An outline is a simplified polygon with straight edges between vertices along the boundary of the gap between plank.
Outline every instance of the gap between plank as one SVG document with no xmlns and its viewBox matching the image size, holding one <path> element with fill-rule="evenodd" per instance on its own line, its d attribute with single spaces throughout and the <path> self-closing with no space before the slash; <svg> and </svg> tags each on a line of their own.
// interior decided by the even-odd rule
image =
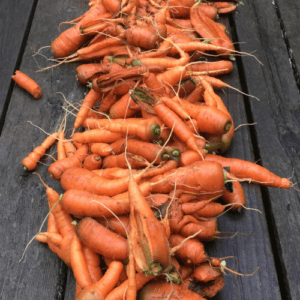
<svg viewBox="0 0 300 300">
<path fill-rule="evenodd" d="M 20 48 L 20 49 L 16 62 L 12 76 L 20 67 L 21 63 L 25 49 L 30 31 L 32 24 L 35 12 L 37 6 L 38 0 L 34 0 L 31 11 L 29 16 L 27 25 L 24 34 Z M 0 117 L 0 136 L 1 136 L 6 116 L 10 101 L 12 95 L 13 89 L 15 83 L 12 79 L 11 82 L 9 86 L 7 95 L 3 109 L 3 111 Z"/>
<path fill-rule="evenodd" d="M 296 62 L 293 53 L 293 51 L 290 45 L 286 30 L 285 29 L 283 21 L 277 2 L 277 0 L 273 0 L 272 3 L 274 5 L 275 11 L 276 14 L 279 22 L 283 38 L 287 49 L 288 55 L 292 68 L 296 83 L 297 86 L 300 93 L 300 77 Z"/>
<path fill-rule="evenodd" d="M 291 294 L 289 288 L 287 277 L 287 272 L 283 261 L 282 250 L 280 244 L 278 231 L 276 229 L 274 216 L 272 214 L 269 192 L 267 187 L 260 186 L 262 197 L 264 199 L 263 204 L 266 216 L 267 224 L 268 231 L 272 250 L 274 258 L 274 262 L 277 274 L 277 276 L 281 297 L 283 299 L 290 300 L 292 299 Z M 253 152 L 254 158 L 259 164 L 263 166 L 261 158 L 260 151 L 258 145 L 258 140 L 256 130 L 254 126 L 249 126 L 250 136 Z M 240 80 L 241 86 L 243 92 L 249 94 L 244 68 L 243 61 L 242 57 L 236 56 L 237 63 L 237 67 Z M 250 123 L 255 123 L 252 112 L 249 97 L 244 95 L 244 103 L 246 112 L 247 122 Z M 236 28 L 236 24 L 232 15 L 230 15 L 229 18 L 230 25 L 232 32 L 232 37 L 235 44 L 236 50 L 240 51 L 239 42 L 237 37 Z"/>
</svg>

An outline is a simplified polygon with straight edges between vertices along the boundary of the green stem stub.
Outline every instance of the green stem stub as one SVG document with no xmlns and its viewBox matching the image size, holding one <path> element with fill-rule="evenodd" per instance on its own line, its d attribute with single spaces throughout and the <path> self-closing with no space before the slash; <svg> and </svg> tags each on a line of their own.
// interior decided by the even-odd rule
<svg viewBox="0 0 300 300">
<path fill-rule="evenodd" d="M 179 161 L 181 157 L 181 153 L 178 148 L 174 148 L 169 152 L 171 159 L 172 159 L 176 161 L 177 162 Z"/>
<path fill-rule="evenodd" d="M 156 123 L 152 125 L 151 131 L 152 137 L 153 139 L 157 139 L 160 135 L 161 133 L 161 129 L 158 123 Z"/>
</svg>

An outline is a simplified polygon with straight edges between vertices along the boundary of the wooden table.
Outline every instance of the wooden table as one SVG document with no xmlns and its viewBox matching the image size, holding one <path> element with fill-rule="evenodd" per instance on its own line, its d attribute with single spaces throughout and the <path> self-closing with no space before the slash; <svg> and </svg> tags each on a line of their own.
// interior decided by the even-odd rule
<svg viewBox="0 0 300 300">
<path fill-rule="evenodd" d="M 53 58 L 49 48 L 40 49 L 41 55 L 32 56 L 42 47 L 48 46 L 59 33 L 58 24 L 78 16 L 87 9 L 87 1 L 75 0 L 58 1 L 34 0 L 1 0 L 0 5 L 0 67 L 0 130 L 1 134 L 0 163 L 1 172 L 0 191 L 1 210 L 0 217 L 1 250 L 0 255 L 0 299 L 63 299 L 68 300 L 74 298 L 75 285 L 72 273 L 46 246 L 33 240 L 22 257 L 25 248 L 38 231 L 48 211 L 44 188 L 37 176 L 22 170 L 21 161 L 33 148 L 41 143 L 46 135 L 41 130 L 52 132 L 57 129 L 62 120 L 64 100 L 61 93 L 71 102 L 81 101 L 86 90 L 75 79 L 75 64 L 67 64 L 42 72 L 35 72 L 40 68 L 52 64 L 45 58 Z M 223 78 L 226 82 L 248 94 L 255 95 L 260 101 L 226 88 L 221 94 L 233 117 L 236 125 L 257 123 L 256 125 L 242 126 L 236 132 L 231 150 L 225 155 L 260 163 L 281 177 L 290 177 L 295 184 L 300 181 L 300 99 L 299 92 L 300 84 L 298 68 L 300 64 L 300 36 L 297 24 L 300 11 L 300 2 L 289 0 L 244 0 L 235 13 L 224 20 L 228 27 L 238 50 L 254 54 L 261 64 L 249 55 L 237 56 L 234 71 Z M 241 214 L 228 213 L 218 219 L 220 231 L 241 233 L 230 239 L 219 239 L 207 245 L 208 255 L 220 257 L 234 256 L 238 263 L 238 271 L 245 274 L 251 273 L 259 266 L 259 271 L 252 276 L 246 277 L 227 275 L 225 287 L 215 299 L 300 299 L 300 199 L 297 185 L 289 191 L 244 184 L 247 201 L 247 206 L 262 211 L 244 210 Z M 37 80 L 43 89 L 43 97 L 37 101 L 15 85 L 10 77 L 18 68 Z M 51 157 L 44 157 L 36 170 L 50 186 L 62 192 L 58 183 L 49 178 L 46 165 L 50 165 Z M 233 269 L 237 268 L 235 259 L 227 259 L 227 266 Z M 64 30 L 69 25 L 61 25 Z"/>
</svg>

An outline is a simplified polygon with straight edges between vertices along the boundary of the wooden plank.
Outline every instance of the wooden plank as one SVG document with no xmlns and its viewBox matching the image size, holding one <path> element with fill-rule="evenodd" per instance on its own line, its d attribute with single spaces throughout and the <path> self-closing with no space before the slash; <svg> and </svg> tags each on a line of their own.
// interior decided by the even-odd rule
<svg viewBox="0 0 300 300">
<path fill-rule="evenodd" d="M 244 1 L 244 5 L 239 7 L 234 19 L 239 42 L 246 42 L 240 44 L 241 50 L 249 53 L 255 51 L 255 55 L 262 61 L 263 65 L 255 64 L 252 58 L 246 57 L 242 58 L 246 81 L 249 93 L 261 98 L 261 102 L 249 101 L 254 120 L 257 124 L 254 129 L 257 139 L 257 146 L 263 165 L 275 173 L 283 177 L 292 177 L 292 182 L 299 182 L 299 152 L 300 146 L 299 133 L 300 129 L 299 120 L 299 92 L 295 83 L 294 75 L 290 64 L 288 55 L 274 7 L 270 1 Z M 268 188 L 265 196 L 269 196 L 270 201 L 266 201 L 266 206 L 269 210 L 278 256 L 278 260 L 283 284 L 282 291 L 287 299 L 299 299 L 300 293 L 300 288 L 299 284 L 300 276 L 298 268 L 300 261 L 299 249 L 298 245 L 300 241 L 299 235 L 292 234 L 299 231 L 300 224 L 299 215 L 300 209 L 299 194 L 295 189 L 283 190 Z"/>
<path fill-rule="evenodd" d="M 300 37 L 298 27 L 294 25 L 299 23 L 298 17 L 300 13 L 300 5 L 299 1 L 291 0 L 284 1 L 282 0 L 275 0 L 274 4 L 276 11 L 280 24 L 285 41 L 291 60 L 292 67 L 293 67 L 297 83 L 299 89 L 300 85 L 299 71 L 300 65 L 300 55 L 299 51 L 300 45 Z"/>
<path fill-rule="evenodd" d="M 12 76 L 17 64 L 19 56 L 22 55 L 24 37 L 26 34 L 27 27 L 30 26 L 30 17 L 35 5 L 36 0 L 21 1 L 13 0 L 11 1 L 5 0 L 0 1 L 0 25 L 1 29 L 0 34 L 0 55 L 1 59 L 0 64 L 0 80 L 1 84 L 0 89 L 0 124 L 3 123 L 3 112 L 7 101 L 9 101 L 8 97 L 12 82 L 11 77 Z"/>
<path fill-rule="evenodd" d="M 86 3 L 78 0 L 62 1 L 51 1 L 41 0 L 38 4 L 20 68 L 26 73 L 33 77 L 38 78 L 44 94 L 40 100 L 36 100 L 15 85 L 8 109 L 0 141 L 0 165 L 3 171 L 0 184 L 0 199 L 1 203 L 0 222 L 1 243 L 0 266 L 1 270 L 0 283 L 0 289 L 1 299 L 63 299 L 67 272 L 66 267 L 62 265 L 56 255 L 51 252 L 48 247 L 34 240 L 27 250 L 23 260 L 19 262 L 26 246 L 38 231 L 48 212 L 45 190 L 37 176 L 26 172 L 22 168 L 22 159 L 44 140 L 47 135 L 40 130 L 50 133 L 56 131 L 61 122 L 64 110 L 61 108 L 64 103 L 63 98 L 58 92 L 63 93 L 70 102 L 82 100 L 84 89 L 76 82 L 74 66 L 65 66 L 40 73 L 34 73 L 38 68 L 35 60 L 32 56 L 37 49 L 48 45 L 59 34 L 58 25 L 61 21 L 71 19 L 81 14 L 88 7 Z M 45 164 L 49 165 L 53 160 L 49 157 L 44 157 L 36 170 L 50 186 L 61 192 L 60 183 L 50 180 Z M 40 65 L 47 65 L 46 59 L 42 57 L 35 57 Z M 44 55 L 51 57 L 50 49 L 45 49 Z M 51 149 L 48 153 L 56 155 Z M 37 129 L 33 124 L 41 128 Z"/>
</svg>

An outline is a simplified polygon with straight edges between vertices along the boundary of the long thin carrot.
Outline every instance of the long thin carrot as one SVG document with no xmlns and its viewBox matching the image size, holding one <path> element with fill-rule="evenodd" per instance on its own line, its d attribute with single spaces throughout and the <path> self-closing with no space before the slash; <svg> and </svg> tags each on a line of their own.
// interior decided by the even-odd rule
<svg viewBox="0 0 300 300">
<path fill-rule="evenodd" d="M 216 155 L 208 154 L 204 160 L 211 161 L 215 161 L 220 163 L 224 167 L 230 167 L 230 172 L 236 177 L 245 181 L 256 183 L 267 186 L 281 188 L 286 189 L 291 187 L 291 183 L 289 179 L 280 177 L 271 172 L 265 168 L 257 164 L 243 160 L 239 159 L 231 158 L 227 158 Z"/>
</svg>

